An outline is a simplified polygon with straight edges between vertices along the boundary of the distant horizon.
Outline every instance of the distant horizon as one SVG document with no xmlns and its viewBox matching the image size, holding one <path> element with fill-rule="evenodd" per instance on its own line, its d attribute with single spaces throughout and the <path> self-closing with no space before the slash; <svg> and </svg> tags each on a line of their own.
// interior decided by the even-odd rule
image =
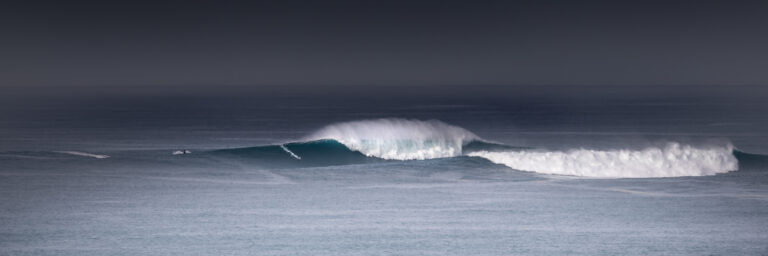
<svg viewBox="0 0 768 256">
<path fill-rule="evenodd" d="M 150 2 L 43 1 L 8 3 L 0 12 L 3 40 L 0 44 L 0 88 L 49 86 L 78 87 L 83 85 L 131 89 L 132 85 L 153 86 L 215 87 L 221 84 L 241 86 L 332 85 L 339 84 L 365 87 L 461 84 L 534 85 L 560 84 L 621 86 L 630 85 L 768 85 L 768 52 L 763 49 L 768 43 L 768 1 L 691 2 L 682 0 L 668 1 L 491 1 L 475 2 L 453 1 L 322 1 L 272 1 L 218 3 L 203 1 L 182 1 L 164 0 Z"/>
</svg>

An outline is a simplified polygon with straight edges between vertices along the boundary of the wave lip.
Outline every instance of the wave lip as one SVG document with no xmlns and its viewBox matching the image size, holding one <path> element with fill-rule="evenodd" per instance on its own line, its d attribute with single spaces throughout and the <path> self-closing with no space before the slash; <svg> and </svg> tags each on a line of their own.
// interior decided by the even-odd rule
<svg viewBox="0 0 768 256">
<path fill-rule="evenodd" d="M 640 178 L 663 177 L 698 176 L 713 175 L 738 170 L 738 161 L 733 154 L 733 146 L 729 144 L 722 146 L 698 147 L 671 142 L 661 147 L 650 147 L 639 150 L 622 149 L 618 150 L 600 150 L 578 149 L 563 151 L 534 151 L 528 150 L 497 152 L 480 151 L 467 154 L 485 158 L 495 163 L 504 165 L 517 170 L 528 171 L 549 174 L 591 177 L 614 178 Z"/>
<path fill-rule="evenodd" d="M 306 140 L 335 140 L 345 145 L 352 150 L 358 151 L 368 156 L 396 160 L 418 160 L 458 156 L 462 154 L 462 146 L 467 143 L 479 139 L 477 135 L 465 129 L 436 120 L 430 120 L 426 121 L 407 119 L 389 118 L 346 122 L 329 125 L 307 137 Z"/>
</svg>

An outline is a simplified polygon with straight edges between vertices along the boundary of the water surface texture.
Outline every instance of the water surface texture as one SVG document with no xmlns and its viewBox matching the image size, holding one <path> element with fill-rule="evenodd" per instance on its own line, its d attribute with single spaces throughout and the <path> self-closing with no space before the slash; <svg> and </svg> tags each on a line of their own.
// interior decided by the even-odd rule
<svg viewBox="0 0 768 256">
<path fill-rule="evenodd" d="M 469 93 L 426 87 L 395 87 L 380 91 L 363 92 L 337 88 L 326 90 L 280 90 L 183 94 L 179 92 L 86 93 L 70 94 L 57 92 L 0 96 L 0 255 L 765 255 L 768 251 L 768 121 L 764 89 L 757 87 L 583 87 L 551 86 L 532 88 L 478 86 Z"/>
</svg>

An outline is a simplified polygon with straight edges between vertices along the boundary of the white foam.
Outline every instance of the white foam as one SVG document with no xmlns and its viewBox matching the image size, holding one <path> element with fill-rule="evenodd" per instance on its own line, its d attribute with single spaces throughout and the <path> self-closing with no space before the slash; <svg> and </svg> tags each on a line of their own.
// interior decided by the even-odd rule
<svg viewBox="0 0 768 256">
<path fill-rule="evenodd" d="M 711 175 L 738 170 L 738 161 L 733 154 L 733 145 L 698 147 L 671 142 L 659 147 L 649 147 L 638 150 L 623 149 L 619 150 L 601 150 L 579 149 L 564 151 L 552 151 L 530 150 L 499 152 L 491 152 L 483 151 L 470 153 L 469 155 L 486 158 L 495 163 L 503 164 L 517 170 L 527 171 L 550 174 L 592 177 L 622 178 L 698 176 Z"/>
<path fill-rule="evenodd" d="M 286 146 L 282 144 L 280 145 L 279 145 L 285 152 L 289 154 L 294 158 L 298 160 L 301 160 L 301 157 L 300 157 L 286 147 Z"/>
<path fill-rule="evenodd" d="M 57 151 L 55 152 L 66 154 L 74 155 L 79 156 L 90 157 L 100 159 L 108 158 L 110 156 L 106 155 L 103 155 L 87 153 L 83 152 L 73 151 Z"/>
<path fill-rule="evenodd" d="M 479 138 L 476 135 L 460 127 L 451 125 L 435 120 L 426 121 L 406 119 L 396 119 L 392 118 L 346 122 L 329 125 L 309 136 L 305 139 L 311 140 L 332 139 L 338 141 L 353 150 L 359 151 L 365 155 L 387 159 L 405 160 L 450 157 L 461 155 L 463 144 Z"/>
</svg>

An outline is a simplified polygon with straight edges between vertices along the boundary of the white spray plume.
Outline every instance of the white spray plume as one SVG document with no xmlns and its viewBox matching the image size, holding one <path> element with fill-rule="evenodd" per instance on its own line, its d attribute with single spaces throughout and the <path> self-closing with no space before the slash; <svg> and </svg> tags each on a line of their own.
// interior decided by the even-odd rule
<svg viewBox="0 0 768 256">
<path fill-rule="evenodd" d="M 458 156 L 462 154 L 462 146 L 467 142 L 478 139 L 476 135 L 460 127 L 451 125 L 435 120 L 423 121 L 419 120 L 388 118 L 390 119 L 379 119 L 347 122 L 328 125 L 306 138 L 309 140 L 332 139 L 344 144 L 351 149 L 358 151 L 366 155 L 387 159 L 404 160 L 437 158 Z"/>
</svg>

